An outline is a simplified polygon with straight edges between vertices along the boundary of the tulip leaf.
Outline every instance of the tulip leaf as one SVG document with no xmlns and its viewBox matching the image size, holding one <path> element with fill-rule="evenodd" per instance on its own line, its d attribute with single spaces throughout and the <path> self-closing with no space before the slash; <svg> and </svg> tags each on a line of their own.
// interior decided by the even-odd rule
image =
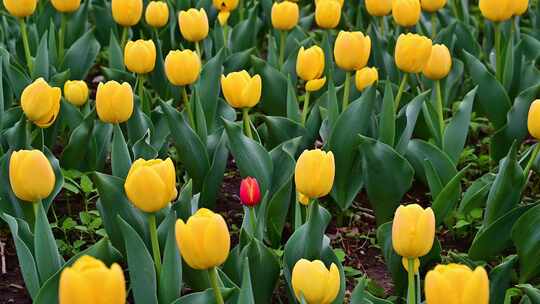
<svg viewBox="0 0 540 304">
<path fill-rule="evenodd" d="M 89 13 L 90 3 L 82 2 L 80 8 L 74 12 L 72 14 L 69 19 L 67 28 L 66 43 L 64 44 L 68 45 L 72 44 L 77 38 L 84 34 L 86 27 Z"/>
<path fill-rule="evenodd" d="M 540 224 L 540 206 L 538 205 L 529 210 L 518 219 L 515 223 L 512 230 L 512 239 L 516 248 L 520 263 L 520 272 L 519 279 L 520 283 L 524 283 L 537 276 L 540 272 L 540 261 L 538 257 L 540 254 L 540 231 L 538 228 Z"/>
<path fill-rule="evenodd" d="M 239 22 L 231 31 L 231 39 L 230 43 L 231 51 L 234 53 L 246 50 L 256 46 L 258 33 L 262 26 L 262 22 L 260 20 L 257 16 L 258 7 L 255 7 L 249 11 L 249 15 L 247 19 Z"/>
<path fill-rule="evenodd" d="M 145 114 L 141 108 L 141 99 L 137 96 L 135 96 L 134 101 L 134 106 L 133 111 L 131 116 L 127 122 L 127 126 L 128 142 L 130 146 L 142 138 L 149 130 L 152 135 L 154 132 L 154 127 L 149 117 Z M 150 96 L 145 93 L 145 97 L 149 101 Z"/>
<path fill-rule="evenodd" d="M 262 80 L 262 89 L 260 106 L 266 114 L 276 116 L 286 116 L 287 112 L 287 78 L 279 71 L 264 61 L 256 57 L 252 56 L 253 65 L 255 72 L 261 76 Z"/>
<path fill-rule="evenodd" d="M 416 177 L 418 178 L 426 184 L 430 184 L 427 181 L 427 176 L 424 169 L 424 163 L 426 159 L 430 161 L 438 175 L 442 185 L 446 185 L 457 173 L 455 166 L 451 159 L 442 151 L 434 145 L 428 142 L 417 139 L 414 139 L 409 142 L 405 156 L 414 169 Z"/>
<path fill-rule="evenodd" d="M 462 200 L 459 207 L 458 211 L 464 214 L 468 214 L 476 208 L 483 208 L 490 189 L 494 180 L 496 176 L 492 173 L 488 173 L 474 181 L 465 192 Z"/>
<path fill-rule="evenodd" d="M 76 41 L 75 41 L 67 51 L 64 58 L 62 66 L 62 70 L 70 69 L 71 79 L 76 79 L 81 80 L 85 79 L 90 69 L 94 64 L 97 56 L 100 50 L 100 45 L 94 36 L 93 30 L 89 30 Z"/>
<path fill-rule="evenodd" d="M 287 115 L 286 117 L 295 122 L 300 123 L 301 121 L 301 115 L 297 98 L 295 87 L 294 88 L 293 83 L 291 80 L 290 75 L 287 80 Z"/>
<path fill-rule="evenodd" d="M 487 116 L 491 123 L 498 129 L 506 124 L 506 113 L 510 110 L 511 104 L 510 100 L 505 90 L 502 86 L 480 61 L 472 55 L 466 51 L 462 51 L 470 74 L 474 82 L 478 87 L 478 96 L 479 106 L 483 114 Z"/>
<path fill-rule="evenodd" d="M 176 240 L 175 233 L 175 221 L 173 219 L 165 230 L 167 231 L 163 255 L 163 261 L 161 271 L 159 275 L 159 292 L 158 296 L 161 303 L 171 303 L 180 296 L 182 283 L 182 262 Z M 171 211 L 172 219 L 176 218 L 175 212 Z"/>
<path fill-rule="evenodd" d="M 385 86 L 384 95 L 380 117 L 379 124 L 379 133 L 378 138 L 381 142 L 393 147 L 395 138 L 395 119 L 394 98 L 391 85 L 388 79 Z"/>
<path fill-rule="evenodd" d="M 252 285 L 252 281 L 250 273 L 251 273 L 250 268 L 249 259 L 245 257 L 243 265 L 243 271 L 241 289 L 239 293 L 238 303 L 255 304 L 254 293 Z M 262 281 L 263 282 L 265 281 L 264 277 Z M 262 265 L 264 264 L 259 264 Z M 278 268 L 279 270 L 279 265 Z"/>
<path fill-rule="evenodd" d="M 68 102 L 64 99 L 61 99 L 61 103 L 59 119 L 61 119 L 63 124 L 67 125 L 67 126 L 71 131 L 77 128 L 82 122 L 85 118 L 81 112 L 81 110 L 72 104 Z M 93 116 L 93 119 L 95 119 L 95 115 L 96 114 L 92 113 L 85 116 Z"/>
<path fill-rule="evenodd" d="M 517 255 L 512 255 L 503 262 L 491 270 L 489 274 L 490 284 L 490 303 L 495 304 L 504 304 L 506 290 L 512 287 L 512 275 L 514 271 L 514 268 L 518 260 Z"/>
<path fill-rule="evenodd" d="M 369 277 L 362 277 L 358 282 L 351 296 L 350 304 L 391 304 L 392 302 L 387 300 L 381 299 L 374 296 L 367 290 L 369 282 Z"/>
<path fill-rule="evenodd" d="M 331 195 L 341 209 L 346 210 L 352 203 L 354 199 L 363 186 L 362 165 L 362 160 L 358 151 L 358 145 L 361 141 L 355 135 L 366 134 L 369 127 L 369 122 L 373 107 L 373 103 L 375 92 L 374 88 L 370 88 L 359 100 L 350 104 L 345 111 L 340 114 L 334 126 L 326 144 L 326 149 L 334 154 L 336 170 L 334 184 Z"/>
<path fill-rule="evenodd" d="M 273 251 L 267 247 L 260 241 L 256 239 L 253 239 L 241 250 L 240 257 L 248 262 L 247 267 L 250 269 L 251 279 L 248 275 L 247 279 L 252 290 L 255 303 L 270 303 L 280 276 L 281 267 L 279 260 Z M 244 289 L 246 285 L 245 269 L 246 265 L 244 263 L 244 271 L 242 283 L 242 289 Z M 260 267 L 260 265 L 264 265 L 264 267 Z"/>
<path fill-rule="evenodd" d="M 156 61 L 154 69 L 149 76 L 148 79 L 151 84 L 151 86 L 158 95 L 162 98 L 167 98 L 171 86 L 167 79 L 164 64 L 162 40 L 157 38 L 152 40 L 156 43 Z"/>
<path fill-rule="evenodd" d="M 134 299 L 136 303 L 146 303 L 151 304 L 153 303 L 158 304 L 157 293 L 157 283 L 154 263 L 152 257 L 148 251 L 147 247 L 136 231 L 125 221 L 118 214 L 117 222 L 120 227 L 124 239 L 127 259 Z"/>
<path fill-rule="evenodd" d="M 60 165 L 58 160 L 51 151 L 46 147 L 43 152 L 49 161 L 53 169 L 55 176 L 55 183 L 53 189 L 51 193 L 47 198 L 43 199 L 43 205 L 46 211 L 47 211 L 53 202 L 53 201 L 63 188 L 64 183 L 64 179 Z"/>
<path fill-rule="evenodd" d="M 49 52 L 47 44 L 47 38 L 46 32 L 42 37 L 39 44 L 33 66 L 32 73 L 32 78 L 35 79 L 42 77 L 47 81 L 49 80 L 49 56 L 48 52 Z"/>
<path fill-rule="evenodd" d="M 414 132 L 418 117 L 421 110 L 426 97 L 428 96 L 429 91 L 425 91 L 427 92 L 422 93 L 409 102 L 406 106 L 401 109 L 398 115 L 398 120 L 396 123 L 398 127 L 398 131 L 400 128 L 400 121 L 404 121 L 404 125 L 402 128 L 401 134 L 397 143 L 395 146 L 396 151 L 400 154 L 405 154 L 408 145 Z"/>
<path fill-rule="evenodd" d="M 517 285 L 517 287 L 524 291 L 524 292 L 529 298 L 532 304 L 535 304 L 540 303 L 540 290 L 534 287 L 530 284 L 519 284 L 521 285 Z"/>
<path fill-rule="evenodd" d="M 478 260 L 487 260 L 499 254 L 509 247 L 511 246 L 511 234 L 512 228 L 516 222 L 531 206 L 520 206 L 511 210 L 486 227 L 478 231 L 469 249 L 468 254 L 471 259 Z"/>
<path fill-rule="evenodd" d="M 131 157 L 129 152 L 128 147 L 119 124 L 115 124 L 113 128 L 113 135 L 111 153 L 111 163 L 112 171 L 113 175 L 121 178 L 125 178 L 130 170 L 131 164 Z"/>
<path fill-rule="evenodd" d="M 158 155 L 158 151 L 149 143 L 149 132 L 147 132 L 146 135 L 141 138 L 136 142 L 134 144 L 132 148 L 134 159 L 138 159 L 140 158 L 148 160 L 148 159 L 152 159 L 157 158 Z"/>
<path fill-rule="evenodd" d="M 213 289 L 210 288 L 204 291 L 189 294 L 178 299 L 170 304 L 217 304 L 214 293 Z M 235 294 L 239 291 L 234 288 L 220 288 L 221 293 L 226 303 L 231 304 L 228 300 Z"/>
<path fill-rule="evenodd" d="M 443 142 L 443 150 L 452 160 L 456 165 L 458 162 L 467 139 L 472 110 L 477 91 L 477 87 L 468 93 L 460 104 L 458 109 L 454 116 L 450 120 L 444 131 Z"/>
<path fill-rule="evenodd" d="M 219 138 L 216 148 L 214 149 L 212 162 L 203 183 L 200 196 L 200 206 L 211 208 L 215 206 L 216 197 L 222 183 L 229 153 L 227 146 L 227 136 L 222 130 L 221 133 L 210 136 L 209 138 Z"/>
<path fill-rule="evenodd" d="M 432 204 L 432 208 L 434 212 L 436 220 L 438 224 L 442 223 L 455 209 L 458 202 L 461 196 L 461 181 L 467 172 L 470 166 L 466 166 L 451 179 L 441 190 L 436 196 Z"/>
<path fill-rule="evenodd" d="M 360 142 L 359 146 L 362 162 L 362 170 L 368 197 L 374 209 L 378 225 L 392 219 L 395 210 L 398 206 L 404 194 L 408 191 L 412 184 L 414 172 L 408 161 L 400 155 L 391 147 L 379 141 L 359 135 Z M 394 185 L 391 188 L 387 187 L 388 184 Z"/>
<path fill-rule="evenodd" d="M 291 139 L 305 135 L 306 131 L 304 127 L 297 122 L 285 117 L 275 116 L 263 116 L 263 119 L 267 128 L 268 134 L 268 138 L 265 139 L 266 145 L 270 150 L 276 147 L 280 144 Z"/>
<path fill-rule="evenodd" d="M 70 136 L 69 140 L 62 153 L 61 162 L 63 167 L 67 169 L 76 169 L 82 172 L 91 171 L 95 168 L 97 157 L 97 149 L 96 140 L 93 133 L 95 117 L 95 115 L 88 115 L 73 131 Z"/>
<path fill-rule="evenodd" d="M 199 94 L 199 100 L 206 118 L 206 124 L 209 131 L 215 130 L 216 124 L 216 117 L 218 106 L 219 97 L 221 85 L 220 81 L 223 70 L 223 63 L 225 54 L 222 48 L 214 57 L 207 61 L 203 68 L 199 79 L 195 86 L 198 94 Z"/>
<path fill-rule="evenodd" d="M 243 177 L 251 176 L 256 178 L 260 186 L 260 192 L 264 193 L 269 190 L 271 186 L 273 170 L 274 170 L 271 158 L 268 152 L 257 142 L 243 135 L 241 128 L 235 123 L 224 120 L 225 128 L 229 141 L 229 148 Z"/>
<path fill-rule="evenodd" d="M 225 59 L 224 64 L 224 69 L 223 73 L 226 74 L 237 71 L 245 70 L 249 70 L 250 59 L 254 52 L 255 52 L 255 48 L 251 48 L 244 51 L 231 54 Z"/>
<path fill-rule="evenodd" d="M 55 238 L 54 238 L 51 227 L 49 223 L 42 203 L 37 201 L 36 211 L 36 219 L 34 230 L 34 247 L 36 263 L 41 283 L 42 284 L 59 270 L 64 261 L 63 260 L 59 253 Z"/>
</svg>

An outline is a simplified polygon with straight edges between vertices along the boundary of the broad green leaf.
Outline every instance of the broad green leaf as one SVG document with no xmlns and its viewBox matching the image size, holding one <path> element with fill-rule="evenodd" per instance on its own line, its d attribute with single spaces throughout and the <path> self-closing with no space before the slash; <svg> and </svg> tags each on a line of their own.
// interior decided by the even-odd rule
<svg viewBox="0 0 540 304">
<path fill-rule="evenodd" d="M 211 288 L 201 292 L 192 293 L 188 295 L 182 297 L 173 302 L 172 304 L 217 304 L 215 299 L 214 292 Z M 234 294 L 239 292 L 233 288 L 220 288 L 221 293 L 225 301 L 228 301 Z M 227 302 L 227 304 L 233 304 L 228 302 Z"/>
<path fill-rule="evenodd" d="M 534 287 L 530 284 L 521 284 L 516 286 L 525 292 L 525 293 L 529 298 L 531 302 L 531 304 L 536 304 L 540 303 L 540 290 Z"/>
<path fill-rule="evenodd" d="M 112 171 L 113 175 L 124 179 L 127 175 L 131 166 L 131 157 L 129 152 L 128 147 L 119 124 L 114 124 L 113 135 L 111 151 L 111 163 Z"/>
<path fill-rule="evenodd" d="M 161 271 L 158 282 L 159 282 L 158 295 L 160 302 L 167 303 L 171 303 L 180 296 L 182 284 L 182 262 L 176 240 L 175 233 L 175 221 L 173 220 L 170 225 L 166 227 L 167 235 L 163 253 L 163 261 Z M 176 218 L 174 210 L 172 213 L 172 219 Z"/>
<path fill-rule="evenodd" d="M 264 61 L 256 57 L 252 56 L 253 65 L 255 72 L 261 76 L 262 80 L 262 90 L 261 101 L 259 105 L 263 111 L 269 115 L 280 116 L 286 116 L 287 112 L 287 78 L 279 71 Z"/>
<path fill-rule="evenodd" d="M 265 140 L 267 148 L 272 149 L 276 147 L 280 144 L 293 138 L 305 135 L 306 131 L 299 123 L 285 117 L 275 116 L 263 116 L 263 119 L 267 128 L 268 134 L 268 138 Z"/>
<path fill-rule="evenodd" d="M 36 57 L 34 61 L 32 72 L 32 79 L 36 79 L 41 77 L 48 81 L 49 79 L 49 59 L 47 37 L 46 33 L 41 39 L 37 50 Z"/>
<path fill-rule="evenodd" d="M 369 278 L 363 276 L 358 282 L 351 296 L 350 304 L 391 304 L 392 302 L 387 300 L 381 299 L 374 296 L 367 290 Z"/>
<path fill-rule="evenodd" d="M 416 177 L 427 184 L 427 177 L 425 173 L 423 164 L 427 158 L 430 161 L 438 175 L 442 185 L 446 185 L 457 173 L 455 166 L 451 159 L 446 154 L 433 144 L 418 139 L 414 139 L 409 142 L 405 156 L 414 169 Z"/>
<path fill-rule="evenodd" d="M 63 260 L 59 253 L 55 238 L 54 238 L 51 227 L 49 223 L 42 203 L 38 201 L 36 209 L 36 220 L 34 229 L 34 241 L 35 259 L 41 284 L 42 284 L 56 273 L 61 267 L 64 261 Z"/>
<path fill-rule="evenodd" d="M 427 92 L 422 93 L 416 97 L 400 110 L 396 124 L 398 126 L 398 130 L 402 129 L 401 134 L 397 143 L 395 146 L 396 151 L 401 154 L 405 154 L 407 147 L 408 146 L 414 131 L 418 117 L 424 103 L 425 99 L 428 95 L 429 91 L 425 91 Z M 404 126 L 400 128 L 400 120 L 404 120 Z"/>
<path fill-rule="evenodd" d="M 221 85 L 220 81 L 223 70 L 223 63 L 225 54 L 223 50 L 221 50 L 205 64 L 201 72 L 200 78 L 196 84 L 198 94 L 206 119 L 206 123 L 210 131 L 214 130 L 216 125 L 216 116 L 218 105 L 218 99 L 220 92 Z"/>
<path fill-rule="evenodd" d="M 381 142 L 393 147 L 395 138 L 395 129 L 396 112 L 394 108 L 394 98 L 391 85 L 388 79 L 385 86 L 383 102 L 380 115 L 379 122 L 379 134 L 378 138 Z"/>
<path fill-rule="evenodd" d="M 512 239 L 516 248 L 520 263 L 520 270 L 519 279 L 520 283 L 524 283 L 537 276 L 540 272 L 540 259 L 537 258 L 540 254 L 540 231 L 538 228 L 540 224 L 540 204 L 529 210 L 519 218 L 512 228 Z"/>
<path fill-rule="evenodd" d="M 494 180 L 496 175 L 491 173 L 487 173 L 487 174 L 475 180 L 465 192 L 462 200 L 459 207 L 458 211 L 464 214 L 469 214 L 473 209 L 478 208 L 483 208 L 488 195 L 489 191 Z"/>
<path fill-rule="evenodd" d="M 220 136 L 217 134 L 208 138 L 220 138 L 213 153 L 213 158 L 210 167 L 204 180 L 200 196 L 200 207 L 211 207 L 215 206 L 215 202 L 221 185 L 222 183 L 229 153 L 227 146 L 227 135 L 222 131 Z"/>
<path fill-rule="evenodd" d="M 452 159 L 455 164 L 457 164 L 461 155 L 463 149 L 466 143 L 474 100 L 476 96 L 477 87 L 468 93 L 460 104 L 458 109 L 454 116 L 450 120 L 444 131 L 443 144 L 443 151 Z"/>
<path fill-rule="evenodd" d="M 454 211 L 459 200 L 461 196 L 461 181 L 467 172 L 470 166 L 466 166 L 451 179 L 444 187 L 436 197 L 432 204 L 432 206 L 437 222 L 437 223 L 441 223 Z"/>
<path fill-rule="evenodd" d="M 71 79 L 77 79 L 81 80 L 85 79 L 89 71 L 94 64 L 101 47 L 99 43 L 94 36 L 93 30 L 90 30 L 78 39 L 67 51 L 64 58 L 62 66 L 63 70 L 69 69 L 70 71 Z"/>
<path fill-rule="evenodd" d="M 244 261 L 243 266 L 243 275 L 241 288 L 238 301 L 239 301 L 239 303 L 251 304 L 255 304 L 254 295 L 253 297 L 254 292 L 253 291 L 250 272 L 249 260 L 247 257 Z"/>
<path fill-rule="evenodd" d="M 512 255 L 503 262 L 491 270 L 489 274 L 490 284 L 490 303 L 495 304 L 503 304 L 504 302 L 506 290 L 511 287 L 512 280 L 511 280 L 515 265 L 518 260 L 516 255 Z"/>
</svg>

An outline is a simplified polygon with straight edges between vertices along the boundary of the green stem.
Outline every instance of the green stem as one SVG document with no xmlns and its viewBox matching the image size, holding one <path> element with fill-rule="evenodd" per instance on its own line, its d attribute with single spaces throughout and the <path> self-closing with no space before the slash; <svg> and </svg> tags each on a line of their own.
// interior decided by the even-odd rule
<svg viewBox="0 0 540 304">
<path fill-rule="evenodd" d="M 150 115 L 150 106 L 147 101 L 144 97 L 144 74 L 138 74 L 137 76 L 138 94 L 140 101 L 141 107 L 144 113 L 148 115 Z"/>
<path fill-rule="evenodd" d="M 280 31 L 280 40 L 279 59 L 279 69 L 281 70 L 282 67 L 284 62 L 285 52 L 286 40 L 287 36 L 287 32 L 285 31 Z"/>
<path fill-rule="evenodd" d="M 148 219 L 150 231 L 151 242 L 154 261 L 157 275 L 158 278 L 161 270 L 161 257 L 158 239 L 156 223 L 156 218 L 154 213 L 150 213 L 149 215 L 148 213 Z"/>
<path fill-rule="evenodd" d="M 395 99 L 395 106 L 396 112 L 399 108 L 400 102 L 401 101 L 404 90 L 407 83 L 408 75 L 407 73 L 404 73 L 402 80 L 399 87 L 398 92 Z"/>
<path fill-rule="evenodd" d="M 381 36 L 384 36 L 385 30 L 384 18 L 386 17 L 382 16 L 379 19 L 379 24 L 380 28 Z"/>
<path fill-rule="evenodd" d="M 442 94 L 441 85 L 439 80 L 436 80 L 435 83 L 437 98 L 437 110 L 438 114 L 441 139 L 443 138 L 445 125 L 444 120 L 444 107 L 442 98 Z"/>
<path fill-rule="evenodd" d="M 414 259 L 409 258 L 408 261 L 408 299 L 407 303 L 410 304 L 416 304 L 416 299 L 415 282 L 414 277 L 415 273 L 414 264 Z"/>
<path fill-rule="evenodd" d="M 302 126 L 305 126 L 306 121 L 309 108 L 310 94 L 310 92 L 306 90 L 304 99 L 304 103 L 302 112 L 302 116 L 301 120 Z"/>
<path fill-rule="evenodd" d="M 454 15 L 455 18 L 459 20 L 460 19 L 459 16 L 458 8 L 457 6 L 460 0 L 455 0 L 450 6 Z"/>
<path fill-rule="evenodd" d="M 435 12 L 433 13 L 432 13 L 431 17 L 432 35 L 432 39 L 436 39 L 435 38 L 437 34 L 437 30 L 436 26 L 437 20 L 437 13 Z"/>
<path fill-rule="evenodd" d="M 314 200 L 310 199 L 309 200 L 308 205 L 306 205 L 306 219 L 305 223 L 307 223 L 309 221 L 312 208 L 313 208 Z"/>
<path fill-rule="evenodd" d="M 28 121 L 27 119 L 25 128 L 26 138 L 26 148 L 31 148 L 32 140 L 32 127 L 33 123 L 29 120 Z"/>
<path fill-rule="evenodd" d="M 528 178 L 529 174 L 535 161 L 540 151 L 540 143 L 537 143 L 526 166 L 524 170 L 524 174 L 525 178 Z"/>
<path fill-rule="evenodd" d="M 195 41 L 195 46 L 196 52 L 200 59 L 202 59 L 202 55 L 199 41 L 197 41 L 196 43 Z"/>
<path fill-rule="evenodd" d="M 129 28 L 127 27 L 123 27 L 121 39 L 121 43 L 120 45 L 122 50 L 124 49 L 125 45 L 127 42 L 128 36 L 128 32 Z"/>
<path fill-rule="evenodd" d="M 189 100 L 185 86 L 184 86 L 181 88 L 183 101 L 184 102 L 184 106 L 188 114 L 190 125 L 194 131 L 195 129 L 195 122 L 192 110 L 191 109 Z"/>
<path fill-rule="evenodd" d="M 222 27 L 224 43 L 224 48 L 228 48 L 228 28 L 227 24 L 224 24 Z"/>
<path fill-rule="evenodd" d="M 58 58 L 58 62 L 61 64 L 63 62 L 64 56 L 64 51 L 65 39 L 67 28 L 67 17 L 65 13 L 61 13 L 61 23 L 59 35 L 59 41 Z"/>
<path fill-rule="evenodd" d="M 351 72 L 349 71 L 347 71 L 344 85 L 343 99 L 342 106 L 342 111 L 345 111 L 348 106 L 349 100 L 350 87 L 351 77 Z"/>
<path fill-rule="evenodd" d="M 501 44 L 501 32 L 500 25 L 499 23 L 495 23 L 495 42 L 496 62 L 496 76 L 497 80 L 501 81 L 502 77 L 502 64 L 501 59 L 502 61 Z"/>
<path fill-rule="evenodd" d="M 239 15 L 240 21 L 242 21 L 244 20 L 245 10 L 245 1 L 247 0 L 239 0 Z"/>
<path fill-rule="evenodd" d="M 256 220 L 255 207 L 248 207 L 250 216 L 250 222 L 253 233 L 254 236 L 256 233 L 256 227 L 257 229 Z"/>
<path fill-rule="evenodd" d="M 218 283 L 218 278 L 217 269 L 218 268 L 214 267 L 210 269 L 208 269 L 208 272 L 211 285 L 213 289 L 217 304 L 224 304 L 224 302 Z"/>
<path fill-rule="evenodd" d="M 242 109 L 243 117 L 244 131 L 246 136 L 247 136 L 251 139 L 253 139 L 253 137 L 250 124 L 249 108 L 244 108 Z"/>
<path fill-rule="evenodd" d="M 32 204 L 33 205 L 33 209 L 35 220 L 37 220 L 38 212 L 39 212 L 40 204 L 42 204 L 42 201 L 40 200 L 37 201 Z"/>
<path fill-rule="evenodd" d="M 20 18 L 19 20 L 20 28 L 22 36 L 25 55 L 27 66 L 29 70 L 29 74 L 31 74 L 33 69 L 32 59 L 31 56 L 29 44 L 27 28 L 26 23 L 24 18 Z"/>
</svg>

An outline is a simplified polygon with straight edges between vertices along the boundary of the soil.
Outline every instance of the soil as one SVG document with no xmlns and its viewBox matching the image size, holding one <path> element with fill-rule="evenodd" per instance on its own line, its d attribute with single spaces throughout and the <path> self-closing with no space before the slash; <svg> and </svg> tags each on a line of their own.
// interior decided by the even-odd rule
<svg viewBox="0 0 540 304">
<path fill-rule="evenodd" d="M 25 287 L 18 261 L 14 244 L 8 231 L 4 231 L 0 231 L 0 304 L 12 303 L 23 304 L 32 303 Z"/>
</svg>

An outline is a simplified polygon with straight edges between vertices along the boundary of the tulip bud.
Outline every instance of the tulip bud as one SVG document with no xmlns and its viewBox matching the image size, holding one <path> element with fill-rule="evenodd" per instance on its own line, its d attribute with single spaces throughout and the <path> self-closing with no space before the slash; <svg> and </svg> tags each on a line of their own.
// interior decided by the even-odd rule
<svg viewBox="0 0 540 304">
<path fill-rule="evenodd" d="M 226 24 L 232 10 L 233 11 L 238 6 L 239 0 L 213 0 L 213 6 L 219 11 L 218 16 L 219 23 L 223 26 Z"/>
<path fill-rule="evenodd" d="M 336 39 L 334 47 L 334 56 L 337 66 L 346 71 L 350 71 L 362 69 L 368 62 L 371 50 L 371 41 L 370 37 L 360 32 L 352 32 L 340 31 Z"/>
<path fill-rule="evenodd" d="M 175 228 L 177 244 L 184 260 L 191 268 L 199 270 L 206 270 L 223 264 L 229 255 L 230 245 L 230 237 L 228 228 L 226 223 L 222 216 L 207 209 L 201 208 L 184 223 L 181 219 L 177 220 Z"/>
<path fill-rule="evenodd" d="M 145 17 L 146 23 L 155 28 L 160 28 L 164 26 L 168 23 L 169 19 L 169 8 L 166 2 L 158 1 L 151 1 L 148 5 L 145 12 Z"/>
<path fill-rule="evenodd" d="M 58 11 L 62 13 L 70 13 L 76 11 L 80 6 L 80 4 L 81 0 L 51 0 L 51 2 L 54 8 Z"/>
<path fill-rule="evenodd" d="M 411 27 L 417 24 L 420 19 L 421 11 L 421 6 L 419 0 L 393 0 L 392 14 L 395 22 L 399 25 L 403 27 Z"/>
<path fill-rule="evenodd" d="M 183 51 L 175 50 L 169 52 L 165 59 L 165 71 L 169 82 L 176 86 L 183 86 L 195 83 L 199 77 L 201 70 L 201 62 L 199 56 L 194 52 L 187 49 Z"/>
<path fill-rule="evenodd" d="M 438 265 L 426 275 L 425 284 L 426 304 L 448 303 L 469 304 L 489 304 L 489 278 L 484 268 L 480 266 L 473 271 L 465 265 L 453 264 L 447 265 Z"/>
<path fill-rule="evenodd" d="M 532 136 L 537 139 L 540 139 L 540 99 L 536 99 L 531 105 L 529 109 L 528 116 L 528 130 L 531 136 Z"/>
<path fill-rule="evenodd" d="M 191 42 L 197 42 L 205 39 L 208 35 L 209 30 L 208 17 L 203 7 L 199 10 L 192 8 L 186 11 L 180 11 L 178 18 L 180 30 L 183 37 L 187 40 Z"/>
<path fill-rule="evenodd" d="M 422 9 L 423 10 L 430 13 L 434 13 L 443 8 L 446 4 L 447 0 L 420 0 Z"/>
<path fill-rule="evenodd" d="M 305 150 L 300 156 L 297 161 L 295 169 L 295 182 L 297 191 L 304 194 L 311 199 L 319 198 L 328 194 L 332 188 L 335 174 L 335 167 L 334 156 L 332 152 L 327 152 L 317 149 L 313 150 Z"/>
<path fill-rule="evenodd" d="M 50 87 L 43 78 L 39 78 L 23 90 L 21 97 L 21 106 L 27 118 L 41 128 L 46 128 L 52 125 L 58 115 L 60 108 L 61 91 L 60 88 Z"/>
<path fill-rule="evenodd" d="M 86 82 L 82 81 L 67 81 L 64 85 L 64 96 L 67 101 L 72 104 L 79 107 L 83 105 L 87 102 L 89 94 L 89 90 Z"/>
<path fill-rule="evenodd" d="M 366 88 L 372 85 L 376 82 L 378 81 L 378 72 L 376 68 L 372 68 L 366 67 L 359 70 L 356 72 L 355 81 L 356 86 L 359 91 L 363 91 Z"/>
<path fill-rule="evenodd" d="M 124 304 L 126 301 L 126 290 L 124 274 L 120 266 L 115 263 L 109 268 L 102 262 L 88 255 L 84 255 L 76 260 L 74 264 L 70 267 L 66 267 L 62 272 L 60 276 L 59 289 L 59 304 L 97 303 L 118 304 Z"/>
<path fill-rule="evenodd" d="M 113 18 L 115 22 L 125 27 L 133 26 L 137 24 L 140 20 L 142 16 L 143 8 L 143 0 L 113 0 L 111 5 Z"/>
<path fill-rule="evenodd" d="M 325 65 L 325 59 L 323 50 L 318 46 L 313 46 L 305 50 L 303 46 L 300 49 L 297 57 L 296 70 L 297 74 L 302 80 L 306 81 L 305 87 L 307 91 L 316 91 L 320 89 L 326 83 L 326 78 L 322 76 L 324 71 Z"/>
<path fill-rule="evenodd" d="M 487 19 L 494 22 L 498 22 L 505 21 L 511 18 L 515 11 L 513 2 L 517 0 L 479 0 L 479 6 L 480 10 L 483 16 Z"/>
<path fill-rule="evenodd" d="M 37 0 L 3 0 L 4 6 L 9 13 L 13 16 L 20 18 L 24 18 L 29 16 L 33 14 L 36 8 L 37 4 Z"/>
<path fill-rule="evenodd" d="M 434 80 L 439 80 L 447 76 L 451 69 L 452 65 L 452 59 L 448 48 L 444 45 L 439 44 L 435 44 L 432 48 L 431 54 L 429 59 L 423 70 L 423 74 L 429 79 Z"/>
<path fill-rule="evenodd" d="M 140 39 L 136 41 L 128 41 L 125 47 L 124 52 L 124 62 L 128 70 L 135 73 L 140 74 L 145 74 L 150 72 L 154 70 L 155 65 L 156 61 L 156 50 L 154 42 L 151 40 L 144 40 Z"/>
<path fill-rule="evenodd" d="M 176 173 L 175 168 L 170 158 L 167 158 L 165 161 L 158 159 L 147 160 L 139 159 L 133 163 L 128 173 L 124 186 L 125 193 L 130 201 L 140 210 L 150 213 L 159 211 L 168 205 L 171 201 L 175 199 L 177 195 L 176 182 Z"/>
<path fill-rule="evenodd" d="M 424 209 L 417 204 L 413 204 L 405 206 L 401 206 L 396 210 L 393 222 L 392 231 L 392 242 L 394 250 L 401 256 L 407 258 L 417 258 L 426 255 L 431 249 L 434 241 L 435 233 L 435 217 L 431 208 Z"/>
<path fill-rule="evenodd" d="M 298 4 L 293 2 L 287 1 L 283 1 L 281 2 L 275 2 L 272 7 L 271 14 L 271 18 L 272 24 L 275 29 L 286 31 L 293 29 L 298 23 L 299 19 L 299 9 Z"/>
<path fill-rule="evenodd" d="M 222 74 L 221 79 L 221 83 L 223 94 L 227 102 L 234 108 L 251 108 L 258 104 L 261 96 L 262 85 L 262 81 L 259 75 L 250 76 L 247 71 L 243 70 L 244 71 L 230 73 L 226 76 Z"/>
<path fill-rule="evenodd" d="M 115 81 L 109 81 L 109 82 L 99 84 L 96 95 L 96 108 L 99 119 L 106 123 L 121 123 L 127 121 L 132 115 L 134 103 L 132 89 L 129 83 L 125 82 L 121 84 Z"/>
<path fill-rule="evenodd" d="M 230 16 L 230 12 L 228 11 L 220 11 L 218 14 L 218 20 L 221 26 L 225 26 L 227 23 L 228 19 Z"/>
<path fill-rule="evenodd" d="M 241 203 L 246 206 L 251 207 L 258 205 L 260 201 L 260 190 L 259 185 L 256 179 L 251 177 L 247 177 L 241 181 L 240 190 L 240 195 Z"/>
<path fill-rule="evenodd" d="M 408 33 L 410 34 L 401 34 L 398 39 L 395 48 L 395 61 L 397 66 L 401 71 L 409 73 L 418 73 L 422 71 L 429 60 L 432 50 L 432 41 L 428 38 L 420 35 Z"/>
<path fill-rule="evenodd" d="M 330 29 L 334 28 L 339 24 L 341 16 L 341 5 L 339 1 L 335 0 L 318 0 L 316 3 L 315 15 L 315 19 L 318 26 L 324 29 Z"/>
<path fill-rule="evenodd" d="M 16 197 L 24 201 L 35 203 L 47 197 L 52 193 L 55 183 L 55 174 L 49 161 L 45 155 L 39 150 L 21 150 L 13 152 L 10 158 L 9 169 L 9 178 L 12 189 Z"/>
<path fill-rule="evenodd" d="M 299 192 L 297 192 L 298 202 L 303 205 L 305 206 L 309 205 L 310 201 L 309 197 Z"/>
<path fill-rule="evenodd" d="M 514 0 L 513 2 L 513 6 L 514 10 L 513 11 L 515 16 L 519 16 L 524 14 L 527 10 L 529 5 L 529 1 L 527 0 Z"/>
<path fill-rule="evenodd" d="M 388 15 L 392 10 L 392 0 L 365 0 L 366 9 L 371 16 L 376 16 L 380 17 Z"/>
<path fill-rule="evenodd" d="M 333 262 L 328 270 L 321 260 L 315 260 L 311 262 L 305 259 L 299 259 L 293 268 L 292 275 L 292 285 L 295 295 L 300 303 L 302 296 L 307 303 L 328 304 L 332 303 L 338 295 L 340 288 L 340 274 L 337 266 Z"/>
</svg>

